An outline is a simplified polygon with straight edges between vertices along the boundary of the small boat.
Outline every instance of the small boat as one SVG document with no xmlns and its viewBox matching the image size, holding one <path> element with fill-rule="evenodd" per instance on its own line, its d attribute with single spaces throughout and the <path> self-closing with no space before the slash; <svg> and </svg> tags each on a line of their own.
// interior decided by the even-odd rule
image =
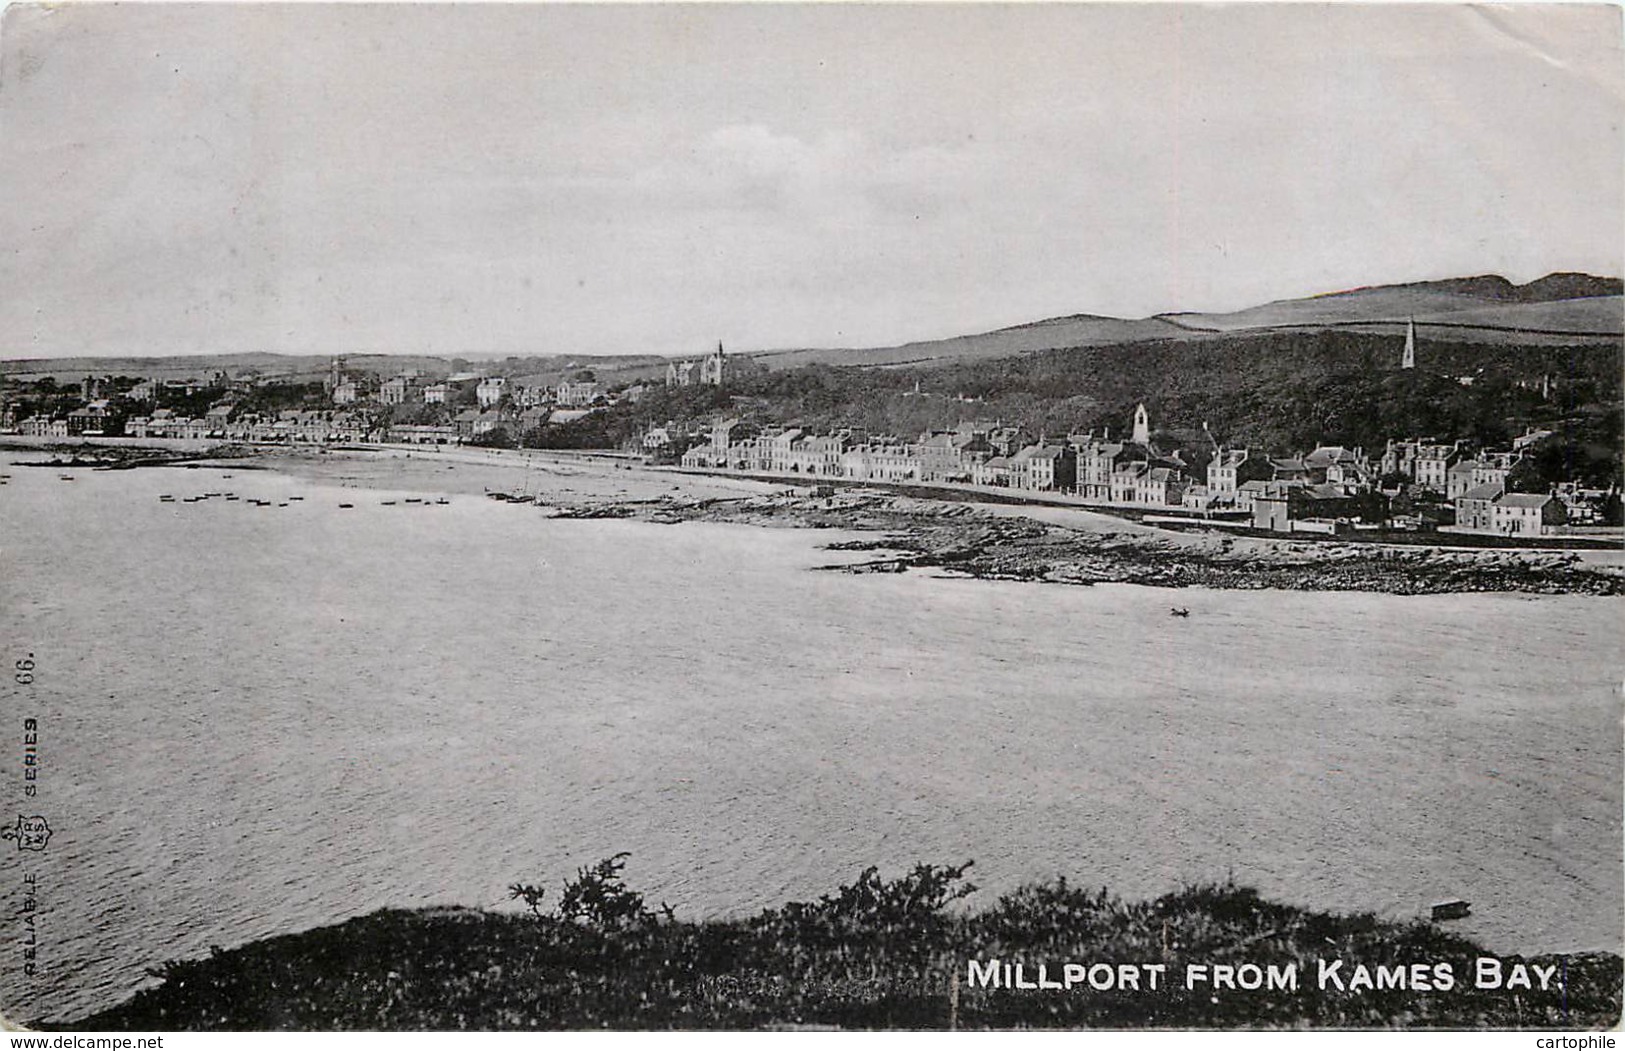
<svg viewBox="0 0 1625 1051">
<path fill-rule="evenodd" d="M 349 503 L 341 503 L 338 505 L 340 509 L 353 509 L 354 505 Z"/>
<path fill-rule="evenodd" d="M 303 496 L 293 495 L 288 498 L 291 501 L 302 501 L 305 499 Z"/>
<path fill-rule="evenodd" d="M 289 503 L 285 501 L 277 504 L 278 507 L 288 507 Z"/>
<path fill-rule="evenodd" d="M 70 482 L 75 480 L 74 476 L 65 474 L 59 476 L 59 480 L 66 481 Z"/>
<path fill-rule="evenodd" d="M 385 501 L 381 501 L 381 506 L 395 506 L 398 501 L 390 500 Z"/>
<path fill-rule="evenodd" d="M 1464 918 L 1470 915 L 1470 903 L 1464 900 L 1455 899 L 1432 904 L 1431 909 L 1431 918 L 1435 921 L 1443 921 Z"/>
<path fill-rule="evenodd" d="M 412 504 L 424 502 L 419 498 L 405 498 L 403 503 Z"/>
<path fill-rule="evenodd" d="M 240 501 L 241 498 L 235 495 L 229 495 L 225 497 L 226 500 L 231 502 Z"/>
<path fill-rule="evenodd" d="M 444 498 L 441 498 L 434 501 L 435 505 L 449 505 L 450 501 Z"/>
<path fill-rule="evenodd" d="M 1170 615 L 1183 618 L 1187 617 L 1191 614 L 1188 608 L 1180 607 L 1174 607 L 1170 609 Z"/>
</svg>

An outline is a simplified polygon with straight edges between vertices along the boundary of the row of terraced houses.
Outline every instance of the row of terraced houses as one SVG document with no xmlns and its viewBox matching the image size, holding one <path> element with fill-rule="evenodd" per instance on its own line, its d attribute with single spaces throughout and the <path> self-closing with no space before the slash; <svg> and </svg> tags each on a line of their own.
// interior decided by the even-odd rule
<svg viewBox="0 0 1625 1051">
<path fill-rule="evenodd" d="M 910 441 L 846 430 L 821 435 L 794 428 L 757 430 L 736 419 L 722 420 L 680 458 L 683 467 L 888 483 L 963 484 L 1069 495 L 1093 503 L 1247 517 L 1253 526 L 1274 531 L 1339 532 L 1359 516 L 1361 496 L 1380 489 L 1379 480 L 1400 478 L 1408 488 L 1451 502 L 1461 531 L 1512 536 L 1549 534 L 1568 523 L 1583 495 L 1576 491 L 1540 494 L 1507 492 L 1507 481 L 1526 446 L 1543 435 L 1527 434 L 1509 449 L 1472 452 L 1464 441 L 1392 440 L 1375 458 L 1359 448 L 1323 445 L 1299 456 L 1277 457 L 1249 449 L 1217 446 L 1202 472 L 1187 464 L 1178 449 L 1154 439 L 1146 407 L 1140 405 L 1126 440 L 1092 432 L 1024 443 L 1017 429 L 973 422 Z"/>
</svg>

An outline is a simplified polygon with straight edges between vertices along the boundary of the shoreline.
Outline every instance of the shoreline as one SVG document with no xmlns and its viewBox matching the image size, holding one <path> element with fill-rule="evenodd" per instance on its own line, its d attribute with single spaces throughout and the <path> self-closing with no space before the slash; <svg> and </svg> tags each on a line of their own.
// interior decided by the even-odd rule
<svg viewBox="0 0 1625 1051">
<path fill-rule="evenodd" d="M 843 486 L 818 496 L 821 487 L 588 461 L 535 451 L 472 454 L 459 450 L 453 459 L 488 467 L 531 478 L 495 494 L 518 498 L 553 518 L 614 518 L 666 525 L 696 522 L 875 533 L 877 538 L 829 544 L 829 550 L 886 552 L 875 559 L 824 567 L 829 571 L 856 574 L 931 569 L 980 579 L 1082 585 L 1113 583 L 1240 590 L 1365 591 L 1407 595 L 1486 592 L 1625 595 L 1625 574 L 1584 564 L 1580 553 L 1496 549 L 1440 551 L 1437 547 L 1401 547 L 1327 541 L 1305 542 L 1155 528 L 1083 508 L 1049 509 L 1048 521 L 1029 516 L 1021 506 L 992 506 L 906 494 L 864 486 Z M 365 451 L 366 458 L 441 459 L 415 450 Z M 288 469 L 306 474 L 313 456 L 294 457 Z M 573 485 L 563 485 L 557 473 L 541 484 L 537 470 L 562 470 Z"/>
<path fill-rule="evenodd" d="M 1234 590 L 1361 591 L 1404 595 L 1488 592 L 1625 596 L 1625 568 L 1616 549 L 1556 550 L 1270 538 L 1202 528 L 1164 529 L 1085 507 L 973 502 L 850 483 L 840 486 L 653 468 L 610 454 L 458 447 L 370 446 L 320 447 L 227 446 L 201 442 L 179 449 L 120 443 L 113 467 L 184 465 L 266 469 L 345 486 L 491 496 L 533 506 L 552 518 L 616 518 L 666 525 L 696 522 L 875 533 L 879 537 L 831 544 L 830 550 L 886 552 L 873 559 L 822 568 L 857 575 L 927 569 L 979 579 L 1081 585 L 1113 583 Z M 66 451 L 42 441 L 33 451 Z"/>
</svg>

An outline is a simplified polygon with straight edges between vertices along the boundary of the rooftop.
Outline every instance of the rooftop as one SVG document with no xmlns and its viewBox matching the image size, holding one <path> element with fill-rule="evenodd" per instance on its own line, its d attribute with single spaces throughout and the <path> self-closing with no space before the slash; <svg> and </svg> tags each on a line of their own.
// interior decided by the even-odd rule
<svg viewBox="0 0 1625 1051">
<path fill-rule="evenodd" d="M 1497 502 L 1497 506 L 1515 508 L 1540 508 L 1556 498 L 1548 494 L 1505 493 Z"/>
</svg>

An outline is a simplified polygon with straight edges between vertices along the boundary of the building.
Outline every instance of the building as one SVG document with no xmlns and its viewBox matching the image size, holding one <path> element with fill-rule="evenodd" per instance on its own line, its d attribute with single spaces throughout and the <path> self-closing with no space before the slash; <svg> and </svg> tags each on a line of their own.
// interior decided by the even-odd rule
<svg viewBox="0 0 1625 1051">
<path fill-rule="evenodd" d="M 1456 526 L 1463 531 L 1482 533 L 1494 533 L 1495 529 L 1493 510 L 1496 501 L 1504 494 L 1501 485 L 1486 484 L 1470 488 L 1455 499 Z"/>
<path fill-rule="evenodd" d="M 1461 460 L 1449 467 L 1446 472 L 1445 496 L 1449 501 L 1454 501 L 1475 486 L 1474 476 L 1480 465 L 1477 460 Z"/>
<path fill-rule="evenodd" d="M 1247 482 L 1268 479 L 1273 472 L 1264 458 L 1251 456 L 1248 449 L 1243 448 L 1219 449 L 1207 467 L 1207 489 L 1211 506 L 1218 507 L 1236 504 L 1240 487 Z"/>
<path fill-rule="evenodd" d="M 380 402 L 385 405 L 396 405 L 418 400 L 420 395 L 419 383 L 414 376 L 400 375 L 387 380 L 380 386 L 379 395 Z"/>
<path fill-rule="evenodd" d="M 83 435 L 98 435 L 103 434 L 110 415 L 107 400 L 99 399 L 68 413 L 66 421 L 68 435 L 74 436 Z"/>
<path fill-rule="evenodd" d="M 1311 484 L 1300 481 L 1276 481 L 1259 484 L 1251 493 L 1252 526 L 1278 532 L 1306 531 L 1317 532 L 1337 532 L 1336 520 L 1352 517 L 1356 510 L 1354 501 L 1338 485 L 1329 483 Z M 1310 519 L 1321 520 L 1322 524 L 1305 528 L 1300 524 Z"/>
<path fill-rule="evenodd" d="M 669 363 L 666 380 L 667 386 L 723 386 L 728 378 L 730 364 L 725 354 L 722 344 L 719 340 L 716 351 L 696 361 L 690 360 Z"/>
<path fill-rule="evenodd" d="M 1361 448 L 1350 449 L 1340 446 L 1319 446 L 1301 459 L 1307 474 L 1307 479 L 1313 483 L 1327 482 L 1350 485 L 1366 483 L 1369 473 L 1369 464 Z"/>
<path fill-rule="evenodd" d="M 1498 485 L 1504 489 L 1512 470 L 1522 458 L 1519 452 L 1487 452 L 1481 454 L 1472 473 L 1472 485 Z"/>
<path fill-rule="evenodd" d="M 922 479 L 926 481 L 947 481 L 962 480 L 970 476 L 961 454 L 961 449 L 970 439 L 956 431 L 939 431 L 922 435 L 916 447 L 921 462 Z"/>
<path fill-rule="evenodd" d="M 976 484 L 999 487 L 1008 487 L 1012 480 L 1011 462 L 1009 457 L 998 455 L 976 464 L 973 468 L 973 480 Z"/>
<path fill-rule="evenodd" d="M 422 396 L 424 404 L 446 404 L 453 391 L 452 385 L 446 382 L 440 382 L 423 387 Z"/>
<path fill-rule="evenodd" d="M 921 466 L 918 456 L 910 446 L 891 439 L 880 439 L 842 454 L 842 467 L 847 477 L 886 482 L 914 482 L 920 480 Z"/>
<path fill-rule="evenodd" d="M 1511 444 L 1514 451 L 1519 452 L 1537 443 L 1546 438 L 1551 437 L 1554 432 L 1547 430 L 1541 430 L 1529 425 L 1524 435 L 1514 438 Z"/>
<path fill-rule="evenodd" d="M 441 445 L 455 443 L 457 436 L 456 427 L 447 425 L 413 425 L 399 424 L 390 427 L 388 433 L 390 441 L 401 443 Z"/>
<path fill-rule="evenodd" d="M 1266 479 L 1253 479 L 1239 485 L 1234 499 L 1235 510 L 1251 512 L 1258 497 L 1262 494 L 1270 493 L 1274 487 L 1280 484 Z"/>
<path fill-rule="evenodd" d="M 1492 529 L 1495 534 L 1506 536 L 1531 536 L 1548 535 L 1568 521 L 1563 503 L 1551 494 L 1505 493 L 1495 501 L 1492 511 Z"/>
<path fill-rule="evenodd" d="M 793 459 L 801 473 L 829 477 L 838 477 L 843 474 L 842 460 L 847 444 L 847 437 L 842 434 L 822 435 L 806 434 L 796 445 L 793 451 Z"/>
<path fill-rule="evenodd" d="M 19 433 L 24 436 L 49 437 L 69 437 L 68 421 L 64 419 L 52 419 L 48 417 L 36 415 L 23 420 L 19 423 L 18 428 Z"/>
<path fill-rule="evenodd" d="M 794 464 L 794 445 L 805 433 L 798 428 L 790 428 L 764 436 L 761 443 L 766 453 L 765 469 L 774 472 L 790 472 Z"/>
<path fill-rule="evenodd" d="M 506 390 L 506 377 L 487 377 L 482 379 L 477 386 L 476 393 L 478 404 L 483 409 L 488 409 L 497 405 L 501 400 Z"/>
<path fill-rule="evenodd" d="M 1134 417 L 1131 442 L 1138 445 L 1146 446 L 1150 445 L 1150 426 L 1149 415 L 1144 405 L 1141 403 L 1137 405 Z"/>
<path fill-rule="evenodd" d="M 550 420 L 552 411 L 550 407 L 538 405 L 523 409 L 518 415 L 516 432 L 517 436 L 523 436 L 539 429 L 547 424 Z"/>
<path fill-rule="evenodd" d="M 464 409 L 454 416 L 451 422 L 457 438 L 465 441 L 485 432 L 475 429 L 482 426 L 482 414 L 479 409 Z"/>
<path fill-rule="evenodd" d="M 1135 493 L 1135 502 L 1153 506 L 1182 506 L 1188 482 L 1180 471 L 1166 466 L 1152 466 L 1139 477 Z"/>
<path fill-rule="evenodd" d="M 1288 533 L 1291 529 L 1291 513 L 1289 489 L 1280 483 L 1265 483 L 1265 485 L 1253 493 L 1250 501 L 1251 523 L 1254 528 Z"/>
<path fill-rule="evenodd" d="M 1415 475 L 1415 459 L 1421 442 L 1413 440 L 1397 440 L 1389 439 L 1380 462 L 1380 473 L 1385 476 L 1399 475 L 1414 481 Z"/>
<path fill-rule="evenodd" d="M 598 398 L 601 392 L 599 384 L 594 381 L 586 381 L 570 382 L 560 383 L 555 397 L 558 405 L 570 407 L 582 407 L 590 405 Z"/>
<path fill-rule="evenodd" d="M 223 438 L 227 436 L 227 432 L 231 418 L 235 410 L 235 405 L 228 403 L 211 407 L 205 414 L 205 421 L 210 437 Z"/>
<path fill-rule="evenodd" d="M 1038 491 L 1073 490 L 1076 485 L 1076 451 L 1069 446 L 1050 444 L 1041 440 L 1038 444 L 1024 448 L 1010 459 L 1011 484 L 1019 488 Z"/>
<path fill-rule="evenodd" d="M 1281 482 L 1295 481 L 1309 483 L 1312 479 L 1312 472 L 1302 458 L 1290 457 L 1271 458 L 1267 462 L 1271 471 L 1267 480 Z"/>
</svg>

